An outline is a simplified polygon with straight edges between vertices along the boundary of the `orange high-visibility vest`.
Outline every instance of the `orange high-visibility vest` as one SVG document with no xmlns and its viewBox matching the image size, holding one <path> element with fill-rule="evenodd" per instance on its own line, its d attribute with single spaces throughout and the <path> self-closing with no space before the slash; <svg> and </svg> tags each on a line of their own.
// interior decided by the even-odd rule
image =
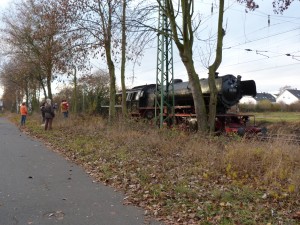
<svg viewBox="0 0 300 225">
<path fill-rule="evenodd" d="M 27 115 L 27 109 L 26 105 L 21 105 L 20 107 L 20 111 L 21 115 Z"/>
</svg>

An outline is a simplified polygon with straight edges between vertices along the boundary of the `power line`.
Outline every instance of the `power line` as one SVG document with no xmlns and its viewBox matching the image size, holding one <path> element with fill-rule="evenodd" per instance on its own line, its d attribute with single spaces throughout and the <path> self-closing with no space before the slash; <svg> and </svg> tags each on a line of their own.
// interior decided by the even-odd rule
<svg viewBox="0 0 300 225">
<path fill-rule="evenodd" d="M 270 67 L 257 69 L 244 72 L 240 72 L 243 74 L 247 73 L 251 73 L 260 71 L 269 70 L 281 68 L 289 66 L 293 66 L 295 65 L 299 66 L 300 64 L 300 63 L 291 63 L 293 64 L 289 64 L 278 66 Z"/>
<path fill-rule="evenodd" d="M 275 27 L 283 24 L 286 23 L 299 24 L 297 23 L 293 23 L 293 21 L 300 19 L 300 17 L 279 16 L 275 15 L 271 15 L 270 18 L 271 21 L 270 26 L 265 26 L 247 34 L 248 35 L 267 29 L 270 29 L 270 27 Z M 242 46 L 246 44 L 252 43 L 282 35 L 298 30 L 300 29 L 297 27 L 270 35 L 246 41 L 247 42 L 235 44 L 227 48 L 232 49 L 239 49 L 235 47 L 237 47 Z M 288 64 L 275 67 L 270 67 L 254 70 L 249 72 L 254 72 L 262 70 L 269 70 L 284 67 L 296 65 L 299 65 L 299 63 L 291 63 L 293 64 Z M 279 54 L 276 56 L 269 56 L 268 60 L 271 60 L 280 57 L 284 56 L 289 53 L 282 53 L 273 51 L 266 51 L 266 53 Z M 258 61 L 260 61 L 263 59 L 257 59 L 248 61 L 245 62 L 228 65 L 224 65 L 224 67 L 226 67 L 238 65 L 245 64 Z M 251 15 L 262 17 L 266 18 L 266 25 L 267 23 L 268 14 L 264 14 L 258 11 L 255 13 L 251 12 Z M 216 12 L 214 11 L 213 15 L 208 15 L 210 16 L 205 17 L 205 20 L 201 23 L 203 24 L 207 23 L 210 19 L 212 19 Z M 279 21 L 283 21 L 273 24 L 272 23 L 273 20 Z M 203 3 L 203 2 L 200 4 L 206 4 L 210 6 L 211 6 L 211 2 L 209 3 Z M 261 50 L 254 50 L 256 53 L 256 51 L 259 53 L 263 51 Z M 281 19 L 293 19 L 288 21 L 287 21 Z M 154 70 L 154 69 L 144 70 L 143 71 L 147 71 Z M 174 64 L 180 62 L 180 60 L 175 62 L 174 63 Z M 195 61 L 201 62 L 200 61 L 200 60 L 195 59 Z M 200 68 L 199 71 L 204 71 L 205 69 L 201 70 Z M 238 11 L 234 9 L 233 9 L 229 9 L 231 10 Z M 241 48 L 241 50 L 245 51 L 246 50 Z M 297 56 L 296 55 L 296 60 L 298 60 Z M 294 37 L 298 35 L 294 35 L 293 37 Z M 294 54 L 294 58 L 295 60 L 295 56 Z M 287 39 L 286 37 L 285 40 Z M 225 46 L 224 49 L 226 48 Z M 296 53 L 298 52 L 293 52 Z"/>
<path fill-rule="evenodd" d="M 244 42 L 246 43 L 241 43 L 228 47 L 225 48 L 231 48 L 239 46 L 250 43 L 266 39 L 268 38 L 277 36 L 283 34 L 297 30 L 299 30 L 299 28 L 294 28 L 286 31 L 271 35 L 272 36 L 267 36 L 260 38 L 255 39 L 250 41 Z"/>
<path fill-rule="evenodd" d="M 284 24 L 285 23 L 292 23 L 292 21 L 300 19 L 300 17 L 284 17 L 287 18 L 293 18 L 293 20 L 289 21 L 280 20 L 276 18 L 276 20 L 282 21 L 284 22 L 281 22 L 273 24 L 268 23 L 268 25 L 251 32 L 246 34 L 246 33 L 243 35 L 249 35 L 254 34 L 265 29 L 270 29 L 270 27 L 273 27 Z M 250 41 L 247 40 L 245 43 L 241 43 L 237 45 L 233 45 L 236 46 L 238 46 L 244 44 L 250 43 L 256 41 L 262 40 L 266 38 L 269 38 L 282 34 L 299 29 L 300 28 L 294 28 L 294 29 L 287 31 L 282 32 L 278 34 L 269 35 L 266 37 L 265 37 Z M 269 17 L 273 18 L 274 17 L 267 14 L 260 15 L 255 13 L 251 11 L 251 14 L 250 13 L 248 14 L 258 16 L 262 17 L 266 17 L 266 23 Z M 208 20 L 212 19 L 212 16 L 208 16 L 203 22 L 202 24 L 205 24 Z M 234 9 L 231 7 L 234 5 L 230 5 L 232 6 L 228 7 L 229 10 L 236 11 L 240 12 L 240 10 Z M 207 3 L 203 2 L 200 4 L 204 4 L 209 5 L 212 3 Z M 279 17 L 283 17 L 285 16 L 281 16 Z M 280 16 L 275 16 L 278 17 Z M 215 12 L 214 14 L 216 14 Z M 296 24 L 298 24 L 297 22 Z M 244 19 L 245 21 L 245 18 Z"/>
<path fill-rule="evenodd" d="M 227 65 L 222 65 L 222 67 L 227 67 L 236 66 L 244 64 L 246 64 L 254 62 L 260 61 L 263 59 L 259 58 L 261 59 L 250 60 L 250 61 L 241 62 L 233 64 Z M 297 52 L 285 53 L 277 53 L 275 54 L 280 54 L 280 55 L 267 58 L 265 59 L 269 60 L 280 57 L 285 56 L 289 56 L 286 54 L 290 54 L 288 55 L 292 56 L 300 52 L 300 51 L 295 51 Z M 274 53 L 276 52 L 271 52 Z"/>
</svg>

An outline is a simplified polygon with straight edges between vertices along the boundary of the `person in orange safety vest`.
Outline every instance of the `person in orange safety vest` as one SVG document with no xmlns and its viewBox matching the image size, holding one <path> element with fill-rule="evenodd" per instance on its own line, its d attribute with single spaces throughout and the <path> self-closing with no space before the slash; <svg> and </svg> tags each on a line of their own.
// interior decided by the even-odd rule
<svg viewBox="0 0 300 225">
<path fill-rule="evenodd" d="M 20 107 L 21 121 L 21 126 L 25 126 L 26 119 L 28 112 L 27 107 L 25 103 L 24 101 Z"/>
</svg>

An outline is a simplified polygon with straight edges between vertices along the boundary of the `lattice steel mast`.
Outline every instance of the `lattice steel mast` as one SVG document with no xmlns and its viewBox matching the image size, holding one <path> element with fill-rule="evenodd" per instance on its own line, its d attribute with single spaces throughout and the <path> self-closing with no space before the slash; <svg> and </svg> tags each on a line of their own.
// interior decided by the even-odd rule
<svg viewBox="0 0 300 225">
<path fill-rule="evenodd" d="M 158 35 L 157 52 L 157 63 L 156 86 L 155 111 L 155 118 L 158 123 L 159 121 L 159 127 L 162 128 L 164 123 L 171 125 L 174 121 L 174 98 L 173 59 L 173 52 L 172 39 L 171 37 L 172 33 L 170 29 L 169 21 L 167 17 L 164 12 L 166 4 L 165 0 L 160 0 L 160 4 L 164 7 L 163 8 L 159 7 Z"/>
</svg>

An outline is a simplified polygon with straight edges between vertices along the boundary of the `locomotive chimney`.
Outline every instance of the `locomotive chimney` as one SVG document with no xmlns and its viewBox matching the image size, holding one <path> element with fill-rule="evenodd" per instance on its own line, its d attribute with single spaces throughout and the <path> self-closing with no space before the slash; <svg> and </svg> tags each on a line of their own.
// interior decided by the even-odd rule
<svg viewBox="0 0 300 225">
<path fill-rule="evenodd" d="M 215 78 L 219 78 L 218 77 L 219 72 L 215 72 Z M 209 74 L 209 73 L 208 72 L 208 74 Z"/>
<path fill-rule="evenodd" d="M 241 77 L 242 76 L 238 75 L 237 76 L 236 88 L 238 88 L 239 89 L 241 85 Z"/>
</svg>

